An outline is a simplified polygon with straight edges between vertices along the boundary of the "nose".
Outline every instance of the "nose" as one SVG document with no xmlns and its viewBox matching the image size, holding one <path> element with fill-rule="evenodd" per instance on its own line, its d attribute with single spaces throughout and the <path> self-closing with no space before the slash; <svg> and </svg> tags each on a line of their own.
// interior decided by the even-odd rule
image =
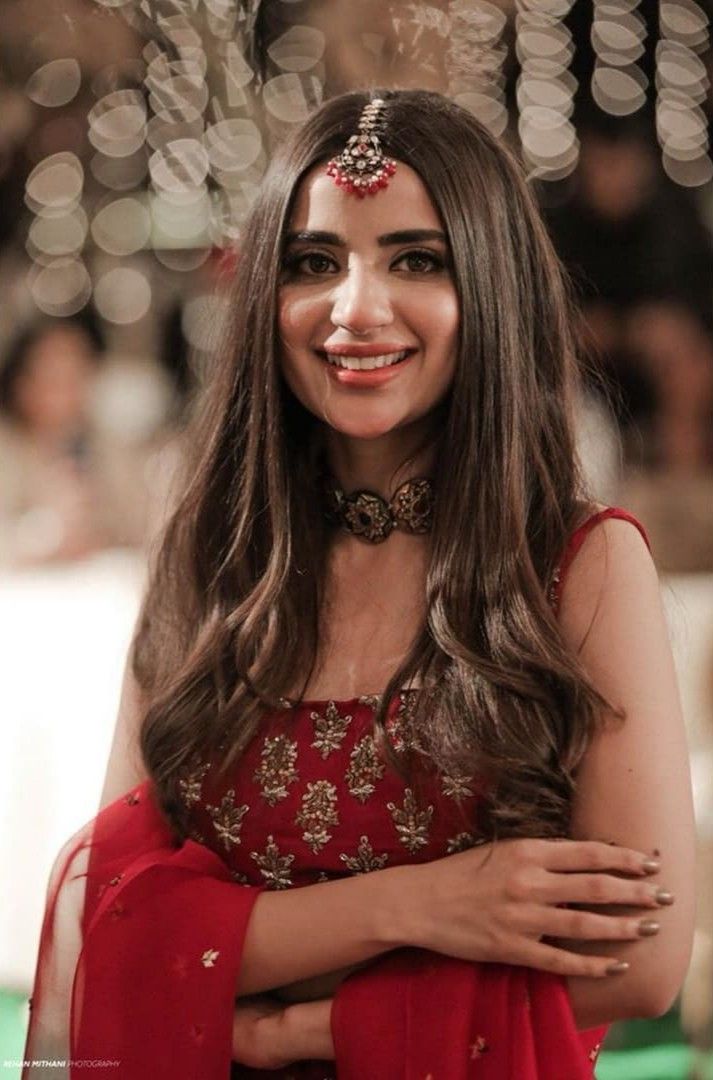
<svg viewBox="0 0 713 1080">
<path fill-rule="evenodd" d="M 351 267 L 340 282 L 336 285 L 331 318 L 333 325 L 347 329 L 356 334 L 365 334 L 372 330 L 387 326 L 393 322 L 393 313 L 391 301 L 387 287 L 377 272 L 363 265 Z"/>
</svg>

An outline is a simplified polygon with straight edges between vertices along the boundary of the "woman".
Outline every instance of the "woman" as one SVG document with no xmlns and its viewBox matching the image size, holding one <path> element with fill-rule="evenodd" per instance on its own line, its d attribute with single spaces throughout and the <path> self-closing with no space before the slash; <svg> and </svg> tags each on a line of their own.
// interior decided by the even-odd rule
<svg viewBox="0 0 713 1080">
<path fill-rule="evenodd" d="M 97 474 L 102 463 L 98 456 L 98 438 L 90 417 L 90 401 L 103 346 L 99 335 L 90 321 L 44 319 L 30 326 L 14 341 L 0 368 L 0 455 L 7 464 L 0 477 L 0 566 L 20 567 L 81 558 L 112 542 L 97 491 Z"/>
<path fill-rule="evenodd" d="M 591 507 L 580 492 L 568 416 L 573 367 L 569 315 L 558 264 L 527 189 L 510 155 L 470 114 L 436 94 L 412 91 L 346 95 L 324 105 L 275 159 L 246 230 L 236 284 L 231 358 L 214 375 L 188 489 L 166 532 L 139 621 L 99 816 L 59 860 L 50 890 L 26 1057 L 38 1058 L 66 1039 L 66 1056 L 112 1060 L 126 1077 L 225 1077 L 232 1052 L 236 1077 L 281 1067 L 285 1075 L 344 1078 L 477 1077 L 561 1080 L 590 1076 L 605 1024 L 622 1016 L 656 1015 L 669 1007 L 685 974 L 691 939 L 693 830 L 685 740 L 656 577 L 640 527 L 622 511 Z M 75 948 L 61 931 L 75 912 Z"/>
</svg>

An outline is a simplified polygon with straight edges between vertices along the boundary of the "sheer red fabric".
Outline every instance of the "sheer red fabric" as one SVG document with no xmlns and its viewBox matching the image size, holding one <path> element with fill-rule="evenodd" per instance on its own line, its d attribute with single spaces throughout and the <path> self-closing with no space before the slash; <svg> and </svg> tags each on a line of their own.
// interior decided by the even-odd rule
<svg viewBox="0 0 713 1080">
<path fill-rule="evenodd" d="M 241 948 L 252 907 L 262 889 L 235 885 L 224 862 L 214 852 L 190 840 L 177 846 L 152 797 L 148 782 L 106 807 L 60 856 L 50 885 L 40 944 L 23 1076 L 86 1077 L 88 1069 L 101 1069 L 101 1075 L 130 1080 L 227 1077 L 230 1073 L 233 1005 L 238 976 Z"/>
<path fill-rule="evenodd" d="M 177 845 L 145 783 L 104 809 L 60 854 L 50 882 L 35 979 L 23 1078 L 85 1076 L 87 1068 L 102 1068 L 102 1076 L 133 1080 L 211 1080 L 264 1075 L 231 1063 L 231 1024 L 242 949 L 253 905 L 264 888 L 288 888 L 411 861 L 425 862 L 478 843 L 476 778 L 433 774 L 424 790 L 414 793 L 380 758 L 369 728 L 374 702 L 372 696 L 343 702 L 304 702 L 270 717 L 229 778 L 216 779 L 210 762 L 202 762 L 182 781 L 183 798 L 193 817 L 192 839 Z M 298 1063 L 272 1076 L 349 1080 L 466 1080 L 578 1080 L 590 1077 L 604 1030 L 576 1031 L 564 979 L 526 968 L 459 961 L 415 948 L 389 954 L 346 979 L 337 992 L 331 1018 L 337 1063 Z M 590 518 L 572 537 L 550 595 L 556 608 L 566 568 L 591 528 L 605 517 L 622 517 L 644 530 L 627 512 L 612 507 Z M 401 694 L 390 710 L 389 734 L 397 751 L 409 745 L 408 696 Z"/>
</svg>

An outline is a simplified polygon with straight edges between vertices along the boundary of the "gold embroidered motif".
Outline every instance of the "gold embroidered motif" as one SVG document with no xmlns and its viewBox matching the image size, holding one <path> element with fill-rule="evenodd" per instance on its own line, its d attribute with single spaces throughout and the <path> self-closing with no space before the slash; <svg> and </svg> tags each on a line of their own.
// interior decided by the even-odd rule
<svg viewBox="0 0 713 1080">
<path fill-rule="evenodd" d="M 236 883 L 246 886 L 250 885 L 247 875 L 239 871 L 231 871 L 231 879 Z"/>
<path fill-rule="evenodd" d="M 596 1060 L 601 1048 L 602 1043 L 597 1043 L 589 1052 L 589 1057 L 590 1061 L 594 1062 Z"/>
<path fill-rule="evenodd" d="M 321 871 L 315 879 L 315 883 L 323 883 L 331 880 L 329 876 L 325 871 Z"/>
<path fill-rule="evenodd" d="M 406 787 L 403 808 L 399 809 L 393 802 L 387 803 L 387 808 L 390 812 L 401 842 L 413 854 L 420 848 L 427 845 L 429 841 L 428 832 L 434 808 L 430 806 L 424 810 L 419 810 L 413 792 L 410 788 Z"/>
<path fill-rule="evenodd" d="M 187 808 L 200 801 L 202 793 L 202 783 L 204 778 L 210 767 L 210 763 L 205 763 L 199 762 L 187 775 L 179 780 L 178 784 L 180 793 L 184 803 Z"/>
<path fill-rule="evenodd" d="M 209 949 L 202 954 L 201 961 L 204 967 L 211 968 L 215 966 L 215 961 L 219 955 L 219 950 Z"/>
<path fill-rule="evenodd" d="M 199 830 L 193 827 L 188 833 L 188 838 L 199 844 L 206 845 L 206 841 L 205 837 L 201 834 Z"/>
<path fill-rule="evenodd" d="M 235 791 L 231 788 L 223 797 L 219 807 L 207 805 L 206 810 L 213 820 L 213 826 L 218 836 L 222 841 L 227 851 L 231 846 L 241 844 L 240 834 L 242 826 L 242 821 L 249 808 L 248 805 L 235 806 Z"/>
<path fill-rule="evenodd" d="M 470 797 L 474 796 L 474 792 L 468 785 L 472 783 L 473 777 L 466 775 L 454 775 L 442 774 L 442 788 L 443 794 L 458 801 L 466 797 Z"/>
<path fill-rule="evenodd" d="M 355 745 L 350 755 L 350 765 L 346 772 L 345 777 L 349 792 L 361 802 L 365 803 L 375 790 L 375 782 L 383 777 L 386 766 L 379 756 L 377 746 L 373 736 L 367 734 Z"/>
<path fill-rule="evenodd" d="M 281 855 L 272 835 L 268 835 L 267 844 L 264 855 L 255 851 L 250 853 L 250 857 L 255 861 L 263 877 L 267 883 L 267 887 L 276 890 L 286 889 L 292 886 L 290 867 L 295 858 L 294 854 Z"/>
<path fill-rule="evenodd" d="M 358 703 L 375 709 L 378 708 L 382 695 L 376 694 L 370 695 L 363 695 L 358 698 Z"/>
<path fill-rule="evenodd" d="M 310 717 L 314 723 L 316 738 L 310 745 L 319 751 L 323 760 L 327 758 L 332 751 L 339 749 L 347 733 L 347 729 L 352 720 L 352 715 L 341 716 L 336 705 L 333 701 L 328 701 L 324 713 L 316 712 L 311 712 Z"/>
<path fill-rule="evenodd" d="M 486 1041 L 482 1035 L 479 1035 L 471 1046 L 470 1048 L 471 1052 L 471 1060 L 476 1060 L 489 1051 L 489 1047 Z"/>
<path fill-rule="evenodd" d="M 307 791 L 302 795 L 302 807 L 294 821 L 303 828 L 303 838 L 313 852 L 318 853 L 332 837 L 326 826 L 338 824 L 336 787 L 328 781 L 320 780 L 307 785 Z"/>
<path fill-rule="evenodd" d="M 461 832 L 454 837 L 447 840 L 447 854 L 453 854 L 467 850 L 475 846 L 476 842 L 474 837 L 469 832 Z"/>
<path fill-rule="evenodd" d="M 388 861 L 388 854 L 375 855 L 367 836 L 361 836 L 356 856 L 351 857 L 343 853 L 339 856 L 349 871 L 355 874 L 360 874 L 382 869 Z"/>
<path fill-rule="evenodd" d="M 392 741 L 395 750 L 400 753 L 410 751 L 425 752 L 415 732 L 415 721 L 416 695 L 402 691 L 398 695 L 398 705 L 395 713 L 388 717 L 385 724 L 386 730 Z"/>
<path fill-rule="evenodd" d="M 270 806 L 274 807 L 278 801 L 288 796 L 287 786 L 297 780 L 299 775 L 294 765 L 298 751 L 298 744 L 283 733 L 272 737 L 266 736 L 261 754 L 263 760 L 253 776 L 253 780 L 260 785 L 262 794 Z"/>
</svg>

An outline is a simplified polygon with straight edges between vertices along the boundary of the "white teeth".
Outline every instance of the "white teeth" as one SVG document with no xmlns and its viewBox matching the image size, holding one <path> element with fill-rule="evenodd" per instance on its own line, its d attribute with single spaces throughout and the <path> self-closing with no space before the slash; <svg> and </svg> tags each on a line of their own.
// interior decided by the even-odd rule
<svg viewBox="0 0 713 1080">
<path fill-rule="evenodd" d="M 397 353 L 379 355 L 368 357 L 339 356 L 327 353 L 326 358 L 330 364 L 352 370 L 371 370 L 391 365 L 405 358 L 410 350 L 404 350 Z"/>
</svg>

